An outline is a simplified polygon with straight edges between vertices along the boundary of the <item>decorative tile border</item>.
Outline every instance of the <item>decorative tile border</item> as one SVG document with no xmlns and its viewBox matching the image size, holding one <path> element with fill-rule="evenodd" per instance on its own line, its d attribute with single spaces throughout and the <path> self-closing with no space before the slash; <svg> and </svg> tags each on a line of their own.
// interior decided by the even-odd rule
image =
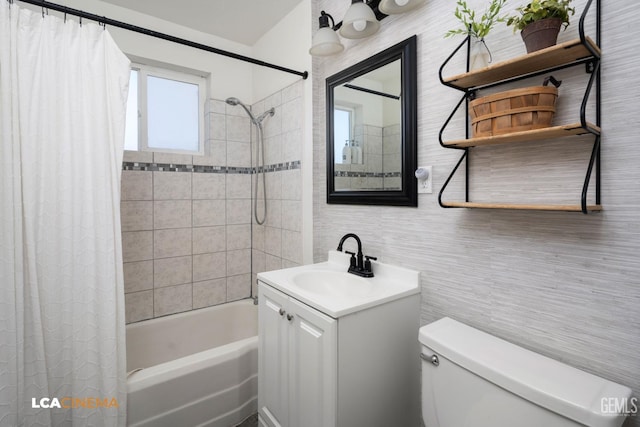
<svg viewBox="0 0 640 427">
<path fill-rule="evenodd" d="M 334 174 L 335 177 L 356 177 L 377 178 L 401 177 L 401 172 L 371 172 L 349 171 L 335 171 Z"/>
<path fill-rule="evenodd" d="M 267 173 L 288 170 L 301 169 L 301 161 L 293 161 L 268 165 L 259 168 L 251 167 L 238 167 L 216 166 L 192 165 L 157 163 L 133 162 L 123 162 L 123 170 L 134 171 L 148 171 L 171 172 L 213 173 L 230 174 L 252 174 L 263 171 Z"/>
<path fill-rule="evenodd" d="M 274 172 L 288 170 L 301 169 L 301 161 L 297 161 L 287 162 L 274 164 L 265 166 L 260 168 L 258 168 L 258 172 Z"/>
</svg>

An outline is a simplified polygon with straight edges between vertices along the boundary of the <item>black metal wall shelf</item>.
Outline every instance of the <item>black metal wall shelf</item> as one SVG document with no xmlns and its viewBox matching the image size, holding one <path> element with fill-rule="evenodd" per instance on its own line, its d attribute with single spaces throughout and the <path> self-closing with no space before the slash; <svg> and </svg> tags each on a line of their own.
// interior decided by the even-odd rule
<svg viewBox="0 0 640 427">
<path fill-rule="evenodd" d="M 467 37 L 449 56 L 440 68 L 439 75 L 442 84 L 464 92 L 462 97 L 446 120 L 439 133 L 439 140 L 442 147 L 464 151 L 440 191 L 438 199 L 440 206 L 446 208 L 468 208 L 534 210 L 580 212 L 586 214 L 591 211 L 601 211 L 600 196 L 600 143 L 601 135 L 600 120 L 601 116 L 600 63 L 601 58 L 600 41 L 600 0 L 596 0 L 596 41 L 586 36 L 584 31 L 585 19 L 594 0 L 588 0 L 579 22 L 579 38 L 505 61 L 478 70 L 468 71 L 471 45 L 471 38 Z M 594 136 L 590 159 L 588 164 L 579 204 L 522 204 L 500 203 L 478 203 L 469 201 L 469 148 L 500 144 L 519 143 L 570 137 L 589 134 Z M 575 66 L 586 63 L 586 72 L 591 74 L 581 104 L 579 122 L 546 128 L 486 137 L 470 138 L 468 106 L 469 100 L 474 98 L 478 90 L 496 86 Z M 465 162 L 465 201 L 443 201 L 443 193 L 463 162 Z M 454 116 L 464 103 L 465 107 L 466 120 L 465 139 L 448 141 L 444 141 L 444 132 Z M 466 45 L 467 57 L 467 72 L 449 77 L 443 77 L 443 70 L 455 55 Z M 595 86 L 595 124 L 586 120 L 586 110 L 591 91 Z M 587 204 L 589 185 L 595 168 L 595 204 Z"/>
<path fill-rule="evenodd" d="M 446 85 L 461 90 L 472 89 L 476 90 L 488 87 L 494 84 L 503 84 L 514 79 L 521 79 L 528 78 L 537 74 L 546 73 L 600 58 L 600 49 L 591 38 L 585 37 L 584 41 L 576 39 L 496 64 L 477 70 L 446 78 L 441 77 L 441 82 Z"/>
</svg>

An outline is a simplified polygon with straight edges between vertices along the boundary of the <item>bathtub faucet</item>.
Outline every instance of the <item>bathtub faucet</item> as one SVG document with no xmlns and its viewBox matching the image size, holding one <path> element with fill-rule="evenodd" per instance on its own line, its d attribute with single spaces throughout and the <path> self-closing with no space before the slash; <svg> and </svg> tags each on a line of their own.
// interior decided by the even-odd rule
<svg viewBox="0 0 640 427">
<path fill-rule="evenodd" d="M 355 233 L 348 233 L 342 237 L 337 248 L 338 251 L 342 251 L 344 242 L 349 238 L 353 238 L 356 240 L 358 247 L 357 254 L 349 251 L 344 251 L 351 255 L 350 266 L 347 272 L 363 277 L 373 277 L 374 275 L 371 266 L 370 259 L 377 260 L 377 257 L 368 256 L 364 256 L 362 250 L 362 244 L 360 239 Z M 365 257 L 367 261 L 363 261 Z"/>
</svg>

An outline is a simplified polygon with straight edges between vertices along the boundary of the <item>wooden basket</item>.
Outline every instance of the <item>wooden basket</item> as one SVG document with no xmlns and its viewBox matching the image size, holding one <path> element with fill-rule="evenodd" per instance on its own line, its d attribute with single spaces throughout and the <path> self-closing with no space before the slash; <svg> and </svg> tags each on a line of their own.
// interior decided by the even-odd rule
<svg viewBox="0 0 640 427">
<path fill-rule="evenodd" d="M 553 86 L 535 86 L 506 91 L 475 99 L 469 102 L 469 110 L 472 121 L 472 131 L 473 137 L 484 137 L 542 128 L 550 127 L 555 111 L 555 105 L 558 93 L 557 88 Z"/>
</svg>

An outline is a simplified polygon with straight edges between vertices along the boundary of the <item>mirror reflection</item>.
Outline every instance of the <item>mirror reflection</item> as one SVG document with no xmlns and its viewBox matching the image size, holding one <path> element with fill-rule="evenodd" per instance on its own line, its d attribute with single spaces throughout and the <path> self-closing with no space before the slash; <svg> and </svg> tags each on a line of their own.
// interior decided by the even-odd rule
<svg viewBox="0 0 640 427">
<path fill-rule="evenodd" d="M 394 61 L 335 87 L 334 91 L 333 126 L 335 191 L 363 191 L 402 190 L 402 144 L 401 61 L 399 57 Z"/>
<path fill-rule="evenodd" d="M 407 39 L 337 73 L 326 79 L 326 127 L 327 203 L 334 204 L 387 205 L 394 206 L 418 206 L 417 187 L 414 172 L 417 166 L 417 90 L 416 35 Z"/>
</svg>

